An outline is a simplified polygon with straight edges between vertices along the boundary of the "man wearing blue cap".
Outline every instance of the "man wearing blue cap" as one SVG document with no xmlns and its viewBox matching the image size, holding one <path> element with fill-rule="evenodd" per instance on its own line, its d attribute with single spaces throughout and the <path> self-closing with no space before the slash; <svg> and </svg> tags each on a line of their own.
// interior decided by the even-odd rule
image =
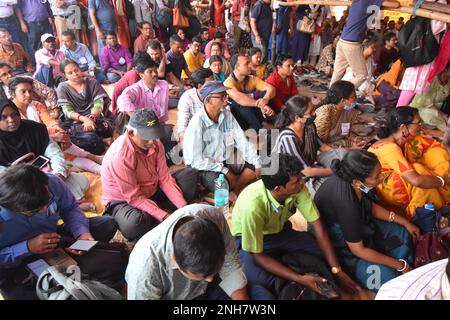
<svg viewBox="0 0 450 320">
<path fill-rule="evenodd" d="M 218 81 L 207 81 L 199 91 L 204 107 L 193 116 L 185 132 L 183 150 L 185 163 L 195 169 L 199 170 L 199 178 L 201 183 L 211 191 L 214 192 L 214 181 L 222 172 L 226 177 L 232 189 L 236 195 L 248 184 L 260 176 L 261 166 L 260 159 L 254 145 L 249 143 L 243 131 L 231 113 L 227 104 L 228 96 L 226 92 L 229 88 L 224 86 Z M 236 148 L 242 156 L 243 160 L 239 161 L 234 156 Z"/>
</svg>

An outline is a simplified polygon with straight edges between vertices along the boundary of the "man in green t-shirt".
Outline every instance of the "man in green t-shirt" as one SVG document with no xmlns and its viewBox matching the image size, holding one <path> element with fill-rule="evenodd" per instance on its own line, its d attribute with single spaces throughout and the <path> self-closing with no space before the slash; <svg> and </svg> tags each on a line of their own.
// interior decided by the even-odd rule
<svg viewBox="0 0 450 320">
<path fill-rule="evenodd" d="M 354 292 L 359 289 L 358 285 L 341 269 L 324 225 L 321 220 L 317 209 L 304 183 L 304 178 L 301 174 L 303 167 L 298 158 L 285 154 L 278 154 L 279 159 L 278 168 L 275 173 L 262 175 L 262 179 L 246 187 L 240 194 L 233 209 L 232 224 L 232 235 L 236 237 L 237 246 L 240 250 L 240 256 L 249 283 L 258 284 L 269 290 L 273 290 L 276 277 L 280 277 L 303 285 L 319 293 L 317 282 L 326 282 L 324 278 L 308 275 L 300 275 L 283 264 L 274 257 L 281 254 L 301 252 L 325 258 L 332 272 L 347 291 Z M 312 227 L 316 238 L 311 233 L 295 231 L 288 219 L 295 213 L 297 208 Z"/>
</svg>

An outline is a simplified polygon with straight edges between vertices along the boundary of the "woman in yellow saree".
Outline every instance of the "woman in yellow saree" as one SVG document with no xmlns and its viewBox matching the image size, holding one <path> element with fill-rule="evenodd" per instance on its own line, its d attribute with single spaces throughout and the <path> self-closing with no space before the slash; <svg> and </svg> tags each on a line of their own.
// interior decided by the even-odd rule
<svg viewBox="0 0 450 320">
<path fill-rule="evenodd" d="M 377 186 L 378 195 L 383 202 L 397 208 L 410 219 L 415 215 L 415 209 L 423 206 L 427 203 L 433 203 L 437 209 L 450 204 L 450 174 L 449 154 L 443 145 L 430 137 L 420 134 L 421 128 L 421 119 L 416 109 L 408 107 L 401 107 L 394 110 L 389 113 L 386 120 L 381 124 L 378 134 L 380 140 L 368 149 L 376 154 L 381 164 L 384 177 L 383 183 Z"/>
</svg>

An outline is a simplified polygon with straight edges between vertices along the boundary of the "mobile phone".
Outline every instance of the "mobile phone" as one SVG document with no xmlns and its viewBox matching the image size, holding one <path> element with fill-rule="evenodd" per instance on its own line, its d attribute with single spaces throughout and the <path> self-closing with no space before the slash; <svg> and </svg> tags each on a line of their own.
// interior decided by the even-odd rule
<svg viewBox="0 0 450 320">
<path fill-rule="evenodd" d="M 39 278 L 40 275 L 50 266 L 47 262 L 42 259 L 39 259 L 35 261 L 30 263 L 26 266 L 28 270 L 32 273 L 35 278 Z"/>
<path fill-rule="evenodd" d="M 337 298 L 340 296 L 329 282 L 317 282 L 317 286 L 319 289 L 322 295 L 330 299 Z"/>
<path fill-rule="evenodd" d="M 316 282 L 317 287 L 323 296 L 324 296 L 329 299 L 339 298 L 339 294 L 330 282 L 326 281 L 328 282 Z M 318 273 L 314 272 L 308 274 L 310 275 L 320 277 L 320 276 Z"/>
<path fill-rule="evenodd" d="M 49 159 L 43 156 L 39 156 L 32 162 L 31 163 L 32 165 L 41 169 L 47 165 L 50 161 Z"/>
<path fill-rule="evenodd" d="M 82 251 L 87 252 L 91 250 L 98 242 L 99 241 L 89 240 L 77 240 L 76 242 L 72 244 L 69 248 L 77 251 Z"/>
</svg>

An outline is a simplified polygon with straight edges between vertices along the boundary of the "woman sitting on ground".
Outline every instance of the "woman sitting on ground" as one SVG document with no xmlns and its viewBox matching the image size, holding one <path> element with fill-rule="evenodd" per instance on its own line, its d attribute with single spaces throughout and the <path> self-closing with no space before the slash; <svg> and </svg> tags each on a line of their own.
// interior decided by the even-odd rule
<svg viewBox="0 0 450 320">
<path fill-rule="evenodd" d="M 104 127 L 104 119 L 109 116 L 109 106 L 110 100 L 106 92 L 100 84 L 95 79 L 89 78 L 84 78 L 80 69 L 77 63 L 69 59 L 66 59 L 61 62 L 60 67 L 68 81 L 62 82 L 57 88 L 58 104 L 62 109 L 66 121 L 63 127 L 75 127 L 74 131 L 94 132 L 107 144 L 111 143 L 112 130 Z M 92 152 L 90 148 L 85 148 Z"/>
<path fill-rule="evenodd" d="M 214 79 L 223 83 L 225 81 L 226 77 L 226 76 L 223 70 L 223 62 L 221 57 L 216 55 L 212 55 L 209 59 L 210 68 L 213 73 L 214 77 Z"/>
<path fill-rule="evenodd" d="M 290 98 L 286 101 L 285 106 L 277 117 L 275 128 L 281 130 L 275 144 L 274 153 L 286 153 L 297 157 L 302 163 L 304 167 L 302 174 L 308 177 L 326 177 L 332 175 L 332 169 L 321 166 L 318 151 L 325 153 L 333 149 L 321 141 L 318 136 L 316 128 L 314 124 L 315 116 L 314 106 L 309 98 L 299 96 L 295 96 Z M 315 181 L 310 179 L 306 185 L 313 195 L 320 185 L 322 179 L 315 179 Z M 326 163 L 330 166 L 332 158 Z M 341 158 L 345 153 L 345 149 L 341 149 L 343 152 Z"/>
<path fill-rule="evenodd" d="M 100 174 L 102 157 L 94 155 L 86 151 L 71 143 L 69 135 L 61 127 L 58 119 L 56 119 L 50 115 L 46 107 L 40 102 L 32 100 L 33 79 L 26 77 L 22 77 L 18 76 L 13 78 L 9 83 L 9 91 L 13 101 L 18 108 L 22 119 L 31 120 L 45 124 L 50 137 L 54 141 L 60 144 L 61 147 L 65 153 L 76 156 L 71 163 L 78 168 L 98 174 Z"/>
<path fill-rule="evenodd" d="M 405 218 L 394 213 L 379 205 L 375 187 L 381 183 L 383 179 L 380 163 L 375 155 L 365 150 L 350 150 L 342 160 L 335 159 L 332 164 L 334 175 L 328 178 L 317 191 L 314 200 L 322 216 L 326 223 L 329 235 L 334 246 L 340 263 L 345 272 L 352 276 L 363 286 L 367 289 L 377 291 L 382 284 L 410 270 L 410 265 L 413 261 L 413 255 L 411 238 L 416 239 L 420 234 L 420 229 Z M 376 281 L 372 279 L 375 272 L 379 276 Z"/>
<path fill-rule="evenodd" d="M 49 159 L 52 173 L 62 179 L 66 184 L 75 197 L 80 203 L 89 187 L 89 181 L 84 175 L 76 173 L 70 172 L 67 163 L 61 150 L 57 143 L 50 139 L 45 125 L 34 121 L 26 120 L 21 120 L 20 111 L 14 103 L 10 100 L 0 100 L 0 171 L 14 163 L 15 161 L 29 153 L 33 153 L 35 157 L 43 156 Z M 85 202 L 82 207 L 84 210 L 95 211 L 95 206 L 91 203 Z"/>
<path fill-rule="evenodd" d="M 388 114 L 387 119 L 380 123 L 380 128 L 378 134 L 380 140 L 369 148 L 378 158 L 381 164 L 384 180 L 376 187 L 381 200 L 385 203 L 398 208 L 399 212 L 404 212 L 410 220 L 415 214 L 415 209 L 423 206 L 427 203 L 433 203 L 437 210 L 450 203 L 450 168 L 449 155 L 441 143 L 428 136 L 421 135 L 421 119 L 416 108 L 402 107 L 393 110 Z"/>
<path fill-rule="evenodd" d="M 263 80 L 266 78 L 266 65 L 261 63 L 262 59 L 262 52 L 260 48 L 254 47 L 249 50 L 250 64 L 250 66 L 252 74 L 253 75 Z"/>
<path fill-rule="evenodd" d="M 354 85 L 350 82 L 341 80 L 334 83 L 327 92 L 326 96 L 316 107 L 316 113 L 317 117 L 315 121 L 319 138 L 325 143 L 336 146 L 359 148 L 363 148 L 366 142 L 357 135 L 351 127 L 358 122 L 359 111 L 355 109 L 356 94 Z"/>
<path fill-rule="evenodd" d="M 432 82 L 430 90 L 426 93 L 420 94 L 416 94 L 410 104 L 410 106 L 418 109 L 421 118 L 427 125 L 436 126 L 439 131 L 444 132 L 449 115 L 450 110 L 443 110 L 442 108 L 446 100 L 450 94 L 450 61 L 446 67 Z"/>
</svg>

